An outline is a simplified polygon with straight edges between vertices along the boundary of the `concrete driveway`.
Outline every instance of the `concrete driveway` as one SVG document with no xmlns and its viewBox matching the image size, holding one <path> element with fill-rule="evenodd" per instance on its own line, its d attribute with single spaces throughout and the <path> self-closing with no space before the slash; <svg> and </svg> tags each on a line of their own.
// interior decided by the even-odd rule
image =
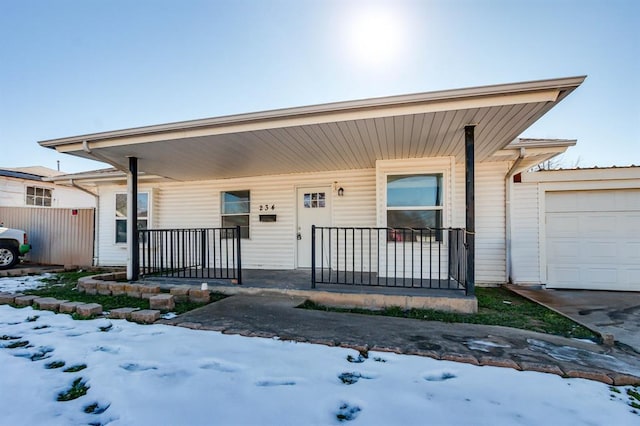
<svg viewBox="0 0 640 426">
<path fill-rule="evenodd" d="M 601 334 L 605 339 L 613 337 L 617 342 L 628 346 L 640 354 L 640 292 L 595 291 L 589 290 L 562 290 L 540 289 L 517 286 L 508 286 L 512 291 L 543 305 Z"/>
</svg>

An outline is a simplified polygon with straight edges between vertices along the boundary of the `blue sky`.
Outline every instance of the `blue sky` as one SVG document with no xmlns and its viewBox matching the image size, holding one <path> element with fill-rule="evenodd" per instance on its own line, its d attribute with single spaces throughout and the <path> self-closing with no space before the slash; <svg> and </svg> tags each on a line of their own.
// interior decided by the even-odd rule
<svg viewBox="0 0 640 426">
<path fill-rule="evenodd" d="M 59 154 L 36 144 L 40 140 L 153 124 L 345 100 L 588 74 L 584 84 L 522 135 L 529 137 L 578 139 L 578 145 L 563 156 L 565 167 L 640 164 L 640 2 L 632 0 L 406 0 L 378 1 L 320 0 L 171 0 L 28 0 L 20 1 L 0 0 L 0 167 L 42 165 L 55 168 L 58 159 L 64 171 L 72 172 L 99 168 L 105 165 Z M 362 22 L 366 16 L 382 17 L 369 19 L 377 28 L 371 33 Z M 380 37 L 373 52 L 366 44 Z"/>
</svg>

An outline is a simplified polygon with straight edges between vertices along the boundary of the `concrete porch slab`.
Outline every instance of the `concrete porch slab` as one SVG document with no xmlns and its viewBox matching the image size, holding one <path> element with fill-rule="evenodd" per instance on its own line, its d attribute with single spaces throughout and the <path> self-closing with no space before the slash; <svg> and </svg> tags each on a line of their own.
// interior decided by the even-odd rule
<svg viewBox="0 0 640 426">
<path fill-rule="evenodd" d="M 149 277 L 142 279 L 139 283 L 154 284 L 167 288 L 183 285 L 199 289 L 203 283 L 207 284 L 209 290 L 228 295 L 243 294 L 247 295 L 264 294 L 281 295 L 305 299 L 320 304 L 333 307 L 378 309 L 395 306 L 405 309 L 431 309 L 448 312 L 477 313 L 477 299 L 473 296 L 466 296 L 462 290 L 397 286 L 383 286 L 318 284 L 315 289 L 311 289 L 311 271 L 307 270 L 243 270 L 243 285 L 233 284 L 231 280 L 224 280 L 201 277 L 186 278 L 182 277 L 170 278 Z"/>
</svg>

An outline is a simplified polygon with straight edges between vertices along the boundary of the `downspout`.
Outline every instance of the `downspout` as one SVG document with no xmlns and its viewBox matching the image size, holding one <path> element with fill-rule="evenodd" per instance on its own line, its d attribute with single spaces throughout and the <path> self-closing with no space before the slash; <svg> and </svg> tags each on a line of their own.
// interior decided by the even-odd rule
<svg viewBox="0 0 640 426">
<path fill-rule="evenodd" d="M 512 261 L 511 230 L 511 194 L 512 186 L 511 177 L 515 174 L 526 155 L 526 149 L 521 146 L 518 158 L 514 162 L 505 177 L 505 231 L 506 263 L 506 274 L 507 282 L 512 283 L 512 278 L 511 274 L 512 268 Z"/>
<path fill-rule="evenodd" d="M 79 185 L 72 179 L 70 181 L 71 186 L 95 197 L 96 205 L 94 219 L 94 245 L 93 266 L 98 266 L 99 260 L 99 228 L 98 224 L 99 214 L 100 198 L 99 194 L 97 194 Z"/>
</svg>

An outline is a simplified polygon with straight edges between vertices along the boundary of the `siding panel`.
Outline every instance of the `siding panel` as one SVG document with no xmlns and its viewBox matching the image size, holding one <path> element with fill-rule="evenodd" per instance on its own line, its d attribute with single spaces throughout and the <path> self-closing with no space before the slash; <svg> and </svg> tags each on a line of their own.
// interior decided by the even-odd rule
<svg viewBox="0 0 640 426">
<path fill-rule="evenodd" d="M 513 186 L 511 208 L 512 214 L 511 218 L 512 228 L 511 238 L 512 256 L 512 278 L 515 283 L 540 283 L 539 246 L 539 216 L 538 183 L 515 183 Z"/>
<path fill-rule="evenodd" d="M 344 197 L 337 197 L 335 189 L 330 192 L 332 199 L 332 221 L 334 226 L 375 226 L 375 169 L 286 175 L 179 183 L 165 183 L 152 186 L 141 184 L 139 191 L 151 191 L 152 217 L 150 226 L 157 229 L 175 228 L 219 227 L 221 223 L 220 214 L 221 206 L 220 195 L 221 191 L 240 190 L 251 190 L 250 239 L 242 241 L 243 266 L 247 268 L 282 269 L 291 269 L 296 267 L 296 188 L 316 186 L 343 187 L 345 191 Z M 105 186 L 101 188 L 100 259 L 100 265 L 125 265 L 127 254 L 125 245 L 115 244 L 115 194 L 126 190 L 125 185 L 117 186 Z M 259 222 L 260 206 L 276 206 L 267 213 L 277 215 L 277 221 L 272 223 Z"/>
</svg>

